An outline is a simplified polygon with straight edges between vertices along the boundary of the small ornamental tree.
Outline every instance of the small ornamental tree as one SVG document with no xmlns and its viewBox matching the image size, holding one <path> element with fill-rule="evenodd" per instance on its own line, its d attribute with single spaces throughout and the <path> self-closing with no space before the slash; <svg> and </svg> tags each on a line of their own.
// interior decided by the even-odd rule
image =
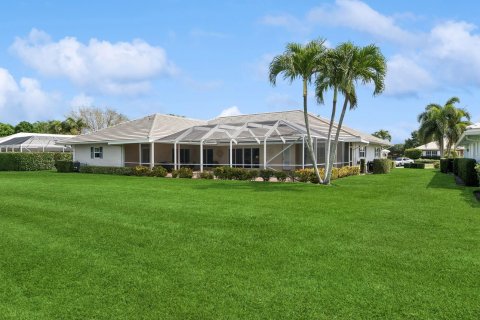
<svg viewBox="0 0 480 320">
<path fill-rule="evenodd" d="M 421 157 L 422 153 L 422 151 L 418 149 L 412 148 L 410 149 L 406 149 L 405 152 L 405 156 L 412 159 L 419 159 Z"/>
</svg>

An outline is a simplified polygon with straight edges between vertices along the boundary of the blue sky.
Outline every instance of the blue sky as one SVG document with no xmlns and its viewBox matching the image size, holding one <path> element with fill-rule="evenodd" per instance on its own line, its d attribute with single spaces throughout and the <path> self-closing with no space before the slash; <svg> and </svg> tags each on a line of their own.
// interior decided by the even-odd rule
<svg viewBox="0 0 480 320">
<path fill-rule="evenodd" d="M 460 96 L 461 105 L 471 112 L 475 121 L 480 121 L 480 34 L 478 29 L 480 4 L 474 2 L 432 1 L 355 1 L 351 0 L 311 1 L 79 1 L 20 1 L 0 2 L 0 21 L 2 32 L 0 39 L 0 122 L 15 123 L 24 119 L 31 121 L 61 118 L 79 105 L 110 106 L 134 118 L 157 112 L 179 114 L 194 118 L 209 119 L 223 113 L 248 113 L 298 109 L 302 100 L 300 83 L 287 84 L 281 81 L 275 88 L 269 84 L 267 76 L 268 63 L 273 56 L 282 52 L 287 42 L 303 42 L 320 37 L 326 38 L 330 47 L 349 40 L 359 45 L 378 44 L 388 61 L 387 89 L 381 96 L 372 97 L 370 86 L 359 89 L 359 108 L 347 114 L 346 124 L 369 133 L 383 128 L 391 131 L 395 142 L 403 141 L 416 126 L 416 117 L 429 102 L 443 103 L 451 96 Z M 318 105 L 311 94 L 310 111 L 323 116 L 328 116 L 331 101 L 328 97 L 326 105 Z"/>
</svg>

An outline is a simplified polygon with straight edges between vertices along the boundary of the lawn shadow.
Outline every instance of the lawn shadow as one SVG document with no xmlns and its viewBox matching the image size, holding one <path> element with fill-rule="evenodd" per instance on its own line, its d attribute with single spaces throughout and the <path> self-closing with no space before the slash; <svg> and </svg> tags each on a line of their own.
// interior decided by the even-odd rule
<svg viewBox="0 0 480 320">
<path fill-rule="evenodd" d="M 256 192 L 277 192 L 281 191 L 296 192 L 303 192 L 302 188 L 306 186 L 306 184 L 294 183 L 261 182 L 257 181 L 220 181 L 216 180 L 215 183 L 206 184 L 198 185 L 193 186 L 194 189 L 199 189 L 203 190 L 210 189 L 233 190 L 244 190 L 248 189 L 252 190 Z"/>
<path fill-rule="evenodd" d="M 426 188 L 434 188 L 456 190 L 461 190 L 461 195 L 464 200 L 473 207 L 480 207 L 480 202 L 476 198 L 473 192 L 479 189 L 475 187 L 468 187 L 461 185 L 456 184 L 456 180 L 454 174 L 445 174 L 440 172 L 436 172 L 428 184 Z"/>
</svg>

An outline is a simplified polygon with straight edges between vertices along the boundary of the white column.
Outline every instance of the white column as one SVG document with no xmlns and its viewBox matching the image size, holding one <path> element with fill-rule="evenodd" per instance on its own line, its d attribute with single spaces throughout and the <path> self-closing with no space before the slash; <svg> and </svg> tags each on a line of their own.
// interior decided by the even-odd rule
<svg viewBox="0 0 480 320">
<path fill-rule="evenodd" d="M 139 144 L 139 155 L 138 160 L 139 158 L 138 163 L 139 161 L 138 165 L 141 165 L 142 163 L 142 155 L 141 157 L 142 153 L 142 148 L 140 142 Z"/>
<path fill-rule="evenodd" d="M 306 168 L 305 167 L 305 136 L 303 136 L 302 139 L 302 169 Z"/>
<path fill-rule="evenodd" d="M 264 141 L 264 156 L 263 154 L 264 160 L 264 164 L 263 166 L 265 170 L 267 167 L 267 138 L 265 138 Z"/>
<path fill-rule="evenodd" d="M 20 150 L 21 154 L 23 151 L 23 147 L 24 146 L 20 145 Z"/>
<path fill-rule="evenodd" d="M 232 167 L 233 161 L 233 145 L 232 147 L 233 140 L 230 140 L 230 151 L 229 149 L 230 155 L 230 167 Z"/>
<path fill-rule="evenodd" d="M 203 160 L 204 162 L 203 157 L 203 141 L 204 140 L 200 141 L 200 172 L 203 172 Z"/>
<path fill-rule="evenodd" d="M 174 169 L 177 170 L 177 144 L 175 141 L 173 150 L 174 162 Z"/>
<path fill-rule="evenodd" d="M 150 168 L 153 169 L 155 162 L 155 143 L 153 142 L 151 142 L 150 147 Z"/>
</svg>

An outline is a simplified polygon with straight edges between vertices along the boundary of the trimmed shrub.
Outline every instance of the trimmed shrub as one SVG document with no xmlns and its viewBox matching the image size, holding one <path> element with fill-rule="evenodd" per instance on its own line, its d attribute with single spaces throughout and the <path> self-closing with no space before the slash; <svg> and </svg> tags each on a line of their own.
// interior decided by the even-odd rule
<svg viewBox="0 0 480 320">
<path fill-rule="evenodd" d="M 172 171 L 172 177 L 175 178 L 187 178 L 191 179 L 193 176 L 193 171 L 191 168 L 185 167 L 181 167 L 180 169 Z"/>
<path fill-rule="evenodd" d="M 408 163 L 407 165 L 407 162 L 404 166 L 404 168 L 421 169 L 425 169 L 426 164 L 424 163 Z"/>
<path fill-rule="evenodd" d="M 465 158 L 461 158 L 458 162 L 458 176 L 462 179 L 466 186 L 478 186 L 479 181 L 478 178 L 477 172 L 475 168 L 476 166 L 476 161 L 475 159 Z"/>
<path fill-rule="evenodd" d="M 392 164 L 391 165 L 392 160 L 386 159 L 374 159 L 373 162 L 373 173 L 376 174 L 385 174 L 390 173 Z"/>
<path fill-rule="evenodd" d="M 366 160 L 364 159 L 360 159 L 360 173 L 365 174 L 366 172 Z"/>
<path fill-rule="evenodd" d="M 459 158 L 455 158 L 453 159 L 452 168 L 452 172 L 456 175 L 458 176 L 458 168 Z"/>
<path fill-rule="evenodd" d="M 418 149 L 412 148 L 410 149 L 406 149 L 405 152 L 405 156 L 407 157 L 415 160 L 420 158 L 422 155 L 422 151 Z"/>
<path fill-rule="evenodd" d="M 259 170 L 259 177 L 261 177 L 265 182 L 270 180 L 274 175 L 275 172 L 273 170 L 269 169 L 263 169 Z"/>
<path fill-rule="evenodd" d="M 131 167 L 117 167 L 95 166 L 89 166 L 84 165 L 80 166 L 79 171 L 81 173 L 103 174 L 122 175 L 133 175 L 133 168 Z"/>
<path fill-rule="evenodd" d="M 199 178 L 202 179 L 214 179 L 214 175 L 212 171 L 204 171 L 200 173 Z"/>
<path fill-rule="evenodd" d="M 443 173 L 448 173 L 448 159 L 440 159 L 440 171 Z"/>
<path fill-rule="evenodd" d="M 54 165 L 57 171 L 63 173 L 74 172 L 74 165 L 73 161 L 67 160 L 56 160 Z"/>
<path fill-rule="evenodd" d="M 477 173 L 477 178 L 480 184 L 480 163 L 477 163 L 475 167 L 475 169 Z"/>
<path fill-rule="evenodd" d="M 259 174 L 258 170 L 248 170 L 248 174 L 249 180 L 254 181 L 259 175 Z"/>
<path fill-rule="evenodd" d="M 148 174 L 149 176 L 156 177 L 166 177 L 167 173 L 167 169 L 161 166 L 155 166 Z"/>
<path fill-rule="evenodd" d="M 150 175 L 150 171 L 151 171 L 148 167 L 140 166 L 135 166 L 133 169 L 133 175 L 138 176 L 146 176 Z"/>
<path fill-rule="evenodd" d="M 423 159 L 438 160 L 440 160 L 441 157 L 439 156 L 422 156 Z"/>
<path fill-rule="evenodd" d="M 360 174 L 360 166 L 344 166 L 346 167 L 338 168 L 334 167 L 332 170 L 331 180 L 335 180 L 341 178 L 349 176 L 358 175 Z M 318 180 L 313 169 L 300 169 L 295 171 L 295 178 L 300 182 L 305 182 L 318 183 Z M 324 178 L 325 174 L 324 168 L 319 168 L 320 177 Z"/>
<path fill-rule="evenodd" d="M 288 176 L 289 175 L 285 172 L 281 171 L 276 171 L 274 174 L 275 178 L 276 176 L 277 181 L 281 182 L 285 182 Z"/>
<path fill-rule="evenodd" d="M 12 152 L 8 153 L 0 153 L 0 171 L 28 171 L 51 170 L 55 168 L 55 160 L 72 160 L 72 154 L 70 153 L 38 152 L 40 153 L 27 153 Z"/>
<path fill-rule="evenodd" d="M 309 182 L 311 179 L 312 172 L 314 175 L 314 173 L 313 169 L 298 169 L 300 170 L 296 170 L 295 173 L 296 177 L 299 182 Z"/>
</svg>

